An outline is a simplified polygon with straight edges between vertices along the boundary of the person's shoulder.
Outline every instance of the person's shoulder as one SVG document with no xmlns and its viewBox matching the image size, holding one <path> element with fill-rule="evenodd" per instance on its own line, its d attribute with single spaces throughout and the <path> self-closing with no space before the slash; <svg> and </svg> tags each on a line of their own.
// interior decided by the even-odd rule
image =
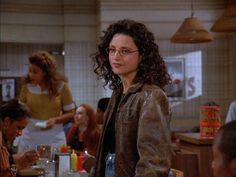
<svg viewBox="0 0 236 177">
<path fill-rule="evenodd" d="M 162 109 L 166 114 L 170 114 L 169 103 L 168 97 L 167 96 L 164 90 L 160 87 L 156 85 L 144 85 L 143 87 L 143 91 L 141 97 L 141 98 L 146 105 L 146 103 L 150 104 L 161 105 Z"/>
<path fill-rule="evenodd" d="M 145 97 L 147 97 L 152 96 L 153 98 L 166 99 L 167 99 L 166 93 L 165 93 L 163 89 L 156 85 L 152 84 L 144 84 L 142 88 L 142 91 L 141 91 Z"/>
<path fill-rule="evenodd" d="M 27 89 L 34 86 L 34 85 L 30 83 L 27 83 L 23 84 L 21 88 L 23 89 Z"/>
<path fill-rule="evenodd" d="M 96 139 L 100 137 L 101 133 L 101 131 L 98 127 L 94 129 L 90 132 L 90 136 Z"/>
<path fill-rule="evenodd" d="M 27 88 L 27 84 L 23 84 L 21 87 L 21 90 L 26 90 Z"/>
<path fill-rule="evenodd" d="M 22 85 L 21 89 L 26 91 L 37 90 L 37 88 L 40 86 L 29 83 L 25 83 L 27 84 Z"/>
<path fill-rule="evenodd" d="M 62 80 L 59 84 L 58 82 L 58 87 L 59 91 L 66 89 L 69 89 L 68 83 L 63 81 Z"/>
<path fill-rule="evenodd" d="M 143 89 L 147 90 L 151 90 L 162 89 L 158 86 L 153 84 L 144 84 L 143 87 Z"/>
<path fill-rule="evenodd" d="M 142 88 L 142 91 L 153 93 L 151 92 L 157 92 L 164 93 L 163 88 L 162 90 L 159 86 L 152 84 L 144 84 Z"/>
</svg>

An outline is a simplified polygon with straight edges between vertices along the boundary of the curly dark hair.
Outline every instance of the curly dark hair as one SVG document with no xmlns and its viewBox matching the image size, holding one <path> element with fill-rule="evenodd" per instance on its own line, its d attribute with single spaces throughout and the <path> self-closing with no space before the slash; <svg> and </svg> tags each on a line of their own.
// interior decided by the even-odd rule
<svg viewBox="0 0 236 177">
<path fill-rule="evenodd" d="M 11 99 L 0 107 L 0 120 L 4 120 L 7 116 L 8 117 L 13 121 L 23 120 L 22 119 L 28 118 L 29 114 L 28 116 L 28 111 L 25 105 L 24 105 L 20 103 L 19 103 L 18 99 Z"/>
<path fill-rule="evenodd" d="M 139 53 L 142 57 L 142 61 L 139 63 L 137 74 L 133 82 L 134 83 L 140 82 L 142 83 L 159 85 L 158 86 L 163 89 L 164 86 L 171 83 L 171 79 L 169 73 L 168 75 L 167 69 L 165 63 L 163 59 L 159 53 L 159 46 L 155 43 L 155 39 L 153 33 L 148 30 L 144 24 L 128 19 L 124 19 L 112 24 L 108 27 L 106 31 L 103 31 L 104 35 L 100 38 L 101 42 L 98 45 L 98 50 L 96 53 L 92 54 L 92 58 L 94 62 L 94 71 L 98 76 L 99 79 L 104 79 L 105 81 L 104 86 L 109 85 L 110 90 L 116 89 L 120 85 L 121 81 L 120 77 L 113 73 L 112 69 L 109 62 L 108 54 L 106 51 L 114 35 L 118 33 L 127 35 L 133 38 L 135 44 L 138 48 Z"/>
<path fill-rule="evenodd" d="M 57 67 L 56 62 L 52 55 L 45 51 L 38 51 L 30 56 L 29 59 L 29 63 L 37 66 L 43 71 L 45 75 L 44 76 L 45 83 L 48 90 L 50 96 L 57 96 L 58 94 L 58 89 L 59 83 L 60 85 L 62 81 L 66 82 L 66 78 L 62 75 L 57 72 Z M 31 83 L 31 80 L 28 73 L 23 79 L 23 83 Z"/>
<path fill-rule="evenodd" d="M 234 159 L 236 159 L 236 136 L 235 132 L 236 126 L 236 120 L 234 120 L 230 122 L 226 124 L 225 124 L 222 126 L 221 127 L 217 133 L 217 134 L 214 140 L 214 144 L 213 145 L 219 148 L 220 151 L 223 155 L 223 159 L 225 163 L 227 163 Z"/>
</svg>

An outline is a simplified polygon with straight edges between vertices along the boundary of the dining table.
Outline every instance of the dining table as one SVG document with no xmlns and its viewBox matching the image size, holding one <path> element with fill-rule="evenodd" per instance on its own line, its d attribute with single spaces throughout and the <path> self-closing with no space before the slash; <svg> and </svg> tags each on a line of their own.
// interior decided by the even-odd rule
<svg viewBox="0 0 236 177">
<path fill-rule="evenodd" d="M 36 166 L 38 165 L 31 166 L 27 168 L 21 170 L 17 172 L 17 177 L 56 177 L 55 168 L 55 164 L 54 162 L 50 162 L 44 167 Z M 80 171 L 68 171 L 63 174 L 58 177 L 89 177 L 89 174 L 84 170 Z"/>
</svg>

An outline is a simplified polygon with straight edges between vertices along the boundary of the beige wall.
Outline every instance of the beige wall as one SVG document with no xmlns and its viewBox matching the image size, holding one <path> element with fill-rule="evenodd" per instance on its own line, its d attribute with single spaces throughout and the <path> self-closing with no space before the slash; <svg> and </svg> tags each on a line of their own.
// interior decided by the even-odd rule
<svg viewBox="0 0 236 177">
<path fill-rule="evenodd" d="M 89 1 L 85 0 L 78 1 L 72 0 L 66 0 L 63 5 L 61 0 L 39 1 L 41 0 L 30 1 L 24 0 L 20 3 L 16 0 L 1 0 L 1 12 L 0 39 L 1 45 L 0 58 L 0 69 L 3 67 L 8 67 L 12 69 L 9 71 L 0 70 L 0 76 L 6 76 L 23 75 L 28 71 L 25 65 L 28 56 L 32 51 L 41 48 L 47 50 L 65 50 L 64 63 L 64 70 L 66 75 L 69 79 L 69 83 L 74 97 L 78 104 L 86 102 L 96 107 L 96 103 L 99 98 L 110 94 L 110 92 L 103 89 L 101 82 L 97 80 L 92 70 L 92 64 L 89 55 L 95 51 L 96 43 L 101 30 L 106 28 L 109 24 L 119 19 L 125 18 L 129 18 L 140 21 L 146 24 L 154 34 L 160 47 L 160 51 L 164 57 L 182 55 L 189 52 L 196 51 L 202 51 L 202 94 L 192 99 L 186 100 L 173 104 L 173 111 L 172 126 L 176 129 L 182 128 L 184 129 L 198 125 L 199 117 L 199 106 L 209 101 L 214 101 L 221 105 L 222 111 L 222 119 L 224 119 L 230 102 L 236 99 L 236 81 L 235 77 L 236 55 L 236 38 L 235 34 L 221 34 L 213 33 L 215 39 L 213 42 L 200 44 L 174 44 L 169 42 L 171 37 L 185 18 L 190 16 L 190 1 L 184 0 L 179 0 L 175 2 L 171 0 L 128 0 L 124 1 L 106 0 L 99 1 L 99 4 L 94 0 Z M 200 0 L 194 3 L 195 14 L 204 24 L 208 30 L 222 12 L 224 7 L 224 0 Z M 15 61 L 18 67 L 13 66 Z M 17 43 L 12 46 L 11 43 Z"/>
</svg>

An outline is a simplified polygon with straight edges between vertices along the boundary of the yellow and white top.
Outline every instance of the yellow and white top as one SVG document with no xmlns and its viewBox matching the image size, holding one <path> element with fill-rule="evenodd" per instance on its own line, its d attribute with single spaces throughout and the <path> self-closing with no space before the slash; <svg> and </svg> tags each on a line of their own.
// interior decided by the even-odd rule
<svg viewBox="0 0 236 177">
<path fill-rule="evenodd" d="M 74 107 L 72 95 L 69 88 L 67 84 L 63 82 L 58 89 L 59 89 L 59 93 L 58 96 L 54 97 L 49 97 L 48 92 L 47 90 L 41 91 L 41 89 L 39 85 L 37 85 L 27 84 L 22 87 L 19 99 L 20 101 L 28 106 L 30 110 L 30 117 L 35 119 L 46 120 L 52 117 L 54 117 L 59 116 L 62 111 L 69 111 L 73 109 L 74 109 Z"/>
<path fill-rule="evenodd" d="M 19 99 L 22 103 L 27 105 L 30 110 L 30 116 L 31 118 L 29 123 L 23 131 L 22 135 L 19 139 L 18 152 L 24 152 L 31 149 L 36 149 L 37 145 L 44 144 L 50 145 L 55 148 L 59 148 L 61 144 L 66 144 L 66 140 L 64 130 L 63 132 L 63 127 L 62 123 L 56 124 L 51 128 L 47 129 L 42 129 L 36 125 L 40 123 L 43 123 L 50 118 L 58 116 L 64 111 L 69 111 L 75 108 L 73 101 L 72 95 L 67 84 L 66 83 L 62 83 L 59 88 L 59 92 L 58 96 L 54 97 L 50 97 L 47 91 L 41 91 L 41 87 L 37 85 L 27 84 L 22 87 Z"/>
</svg>

